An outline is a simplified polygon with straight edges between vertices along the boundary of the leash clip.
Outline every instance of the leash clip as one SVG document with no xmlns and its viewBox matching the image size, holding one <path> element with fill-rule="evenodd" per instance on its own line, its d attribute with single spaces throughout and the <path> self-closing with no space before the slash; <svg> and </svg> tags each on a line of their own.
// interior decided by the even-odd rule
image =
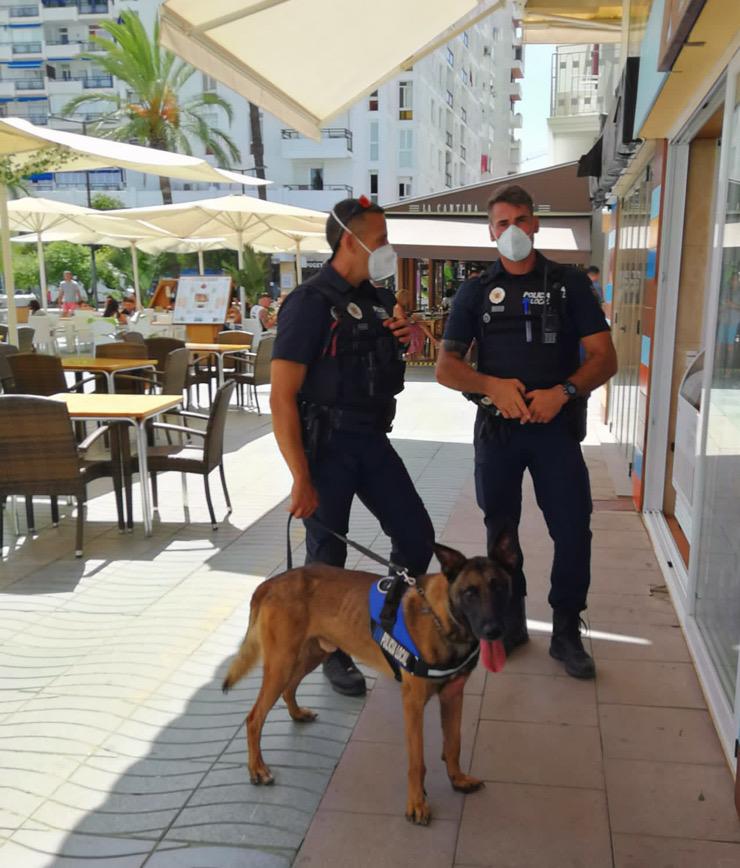
<svg viewBox="0 0 740 868">
<path fill-rule="evenodd" d="M 410 575 L 407 570 L 408 569 L 404 568 L 397 571 L 398 577 L 402 578 L 405 584 L 410 587 L 415 587 L 417 583 L 415 577 Z"/>
</svg>

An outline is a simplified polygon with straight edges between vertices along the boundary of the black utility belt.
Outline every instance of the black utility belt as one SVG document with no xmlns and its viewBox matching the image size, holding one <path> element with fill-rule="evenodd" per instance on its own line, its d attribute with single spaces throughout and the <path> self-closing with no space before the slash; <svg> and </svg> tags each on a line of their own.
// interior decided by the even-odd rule
<svg viewBox="0 0 740 868">
<path fill-rule="evenodd" d="M 396 399 L 392 399 L 388 404 L 371 410 L 348 408 L 308 403 L 303 404 L 302 411 L 303 418 L 314 416 L 324 421 L 330 430 L 343 431 L 351 433 L 387 432 L 391 430 L 393 420 L 395 416 L 396 406 Z"/>
</svg>

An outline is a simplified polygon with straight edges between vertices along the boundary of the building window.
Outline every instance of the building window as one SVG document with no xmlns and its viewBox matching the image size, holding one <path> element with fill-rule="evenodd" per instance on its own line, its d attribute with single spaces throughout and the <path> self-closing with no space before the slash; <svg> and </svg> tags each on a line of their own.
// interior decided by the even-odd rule
<svg viewBox="0 0 740 868">
<path fill-rule="evenodd" d="M 370 161 L 379 161 L 379 125 L 377 121 L 370 122 L 369 131 L 369 157 Z"/>
<path fill-rule="evenodd" d="M 461 118 L 463 122 L 467 122 L 467 114 L 466 110 L 463 106 L 461 109 Z"/>
<path fill-rule="evenodd" d="M 202 75 L 202 88 L 203 92 L 215 92 L 217 88 L 217 83 L 215 78 L 204 73 Z"/>
<path fill-rule="evenodd" d="M 410 168 L 413 164 L 413 130 L 409 129 L 401 129 L 399 132 L 399 159 L 398 166 L 404 168 Z"/>
<path fill-rule="evenodd" d="M 369 96 L 368 111 L 379 111 L 379 94 L 378 90 L 374 90 Z"/>
<path fill-rule="evenodd" d="M 370 198 L 373 203 L 378 204 L 379 176 L 378 172 L 369 172 L 369 180 Z"/>
<path fill-rule="evenodd" d="M 412 194 L 412 178 L 399 178 L 398 189 L 398 198 L 402 199 L 410 197 Z"/>
<path fill-rule="evenodd" d="M 454 54 L 451 48 L 447 47 L 447 61 L 450 66 L 454 67 Z"/>
<path fill-rule="evenodd" d="M 399 84 L 399 120 L 413 120 L 413 82 L 409 81 L 401 81 Z"/>
<path fill-rule="evenodd" d="M 462 159 L 466 161 L 466 148 L 465 146 L 461 144 L 460 149 L 460 154 Z"/>
<path fill-rule="evenodd" d="M 447 90 L 446 95 L 446 101 L 448 106 L 452 107 L 453 105 L 453 94 L 451 91 Z"/>
<path fill-rule="evenodd" d="M 310 178 L 310 190 L 324 190 L 323 168 L 312 168 L 309 170 Z"/>
<path fill-rule="evenodd" d="M 465 47 L 469 47 L 470 40 L 468 31 L 463 31 L 463 42 L 465 46 Z"/>
</svg>

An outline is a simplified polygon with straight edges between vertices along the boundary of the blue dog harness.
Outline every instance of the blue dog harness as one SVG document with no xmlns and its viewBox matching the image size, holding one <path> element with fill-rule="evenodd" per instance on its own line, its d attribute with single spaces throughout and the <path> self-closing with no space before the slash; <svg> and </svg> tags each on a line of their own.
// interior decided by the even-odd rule
<svg viewBox="0 0 740 868">
<path fill-rule="evenodd" d="M 404 580 L 398 576 L 389 576 L 379 580 L 371 586 L 369 594 L 369 607 L 371 632 L 374 640 L 379 646 L 391 668 L 397 681 L 401 681 L 401 668 L 418 677 L 434 679 L 447 679 L 464 670 L 470 670 L 476 665 L 479 654 L 479 642 L 475 643 L 472 651 L 460 662 L 445 668 L 432 667 L 422 659 L 419 651 L 408 630 L 402 604 L 402 594 L 396 595 L 395 606 L 395 619 L 391 622 L 387 612 L 383 613 L 388 594 L 396 582 Z M 388 632 L 381 621 L 391 628 Z M 408 584 L 404 584 L 404 589 L 408 588 Z"/>
</svg>

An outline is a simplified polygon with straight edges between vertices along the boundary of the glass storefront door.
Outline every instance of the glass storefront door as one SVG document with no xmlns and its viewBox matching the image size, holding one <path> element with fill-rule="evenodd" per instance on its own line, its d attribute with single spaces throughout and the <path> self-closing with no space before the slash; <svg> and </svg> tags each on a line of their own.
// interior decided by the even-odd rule
<svg viewBox="0 0 740 868">
<path fill-rule="evenodd" d="M 706 445 L 701 458 L 703 477 L 701 511 L 696 568 L 696 602 L 695 615 L 730 703 L 734 701 L 740 639 L 740 71 L 740 62 L 736 60 L 729 76 L 722 148 L 726 153 L 723 175 L 726 179 L 725 215 L 718 239 L 721 256 L 719 271 L 719 301 L 710 387 L 703 400 L 706 408 Z"/>
</svg>

